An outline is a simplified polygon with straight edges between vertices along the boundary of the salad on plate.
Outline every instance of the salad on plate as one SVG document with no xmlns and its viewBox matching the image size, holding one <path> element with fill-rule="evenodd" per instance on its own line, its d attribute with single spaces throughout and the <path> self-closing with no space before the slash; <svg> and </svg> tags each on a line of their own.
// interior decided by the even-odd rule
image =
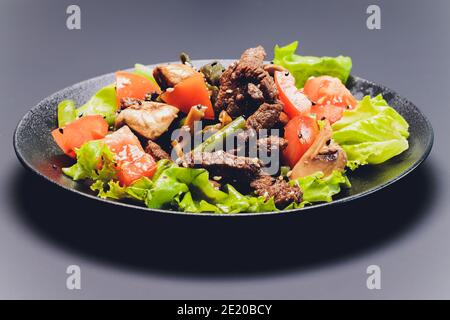
<svg viewBox="0 0 450 320">
<path fill-rule="evenodd" d="M 179 63 L 161 64 L 153 68 L 137 63 L 132 71 L 119 71 L 115 73 L 115 82 L 98 90 L 83 106 L 76 106 L 73 100 L 60 101 L 57 110 L 58 127 L 50 132 L 61 151 L 74 161 L 72 165 L 61 170 L 73 180 L 85 180 L 99 197 L 140 203 L 150 208 L 199 213 L 254 213 L 293 209 L 321 202 L 329 202 L 343 190 L 351 187 L 347 174 L 363 166 L 380 164 L 398 155 L 408 149 L 408 122 L 386 102 L 381 95 L 356 99 L 345 85 L 352 69 L 352 60 L 348 57 L 317 57 L 296 55 L 298 41 L 282 47 L 275 45 L 272 62 L 266 62 L 266 52 L 262 46 L 246 49 L 239 59 L 229 64 L 214 60 L 197 68 L 186 53 L 181 54 Z"/>
</svg>

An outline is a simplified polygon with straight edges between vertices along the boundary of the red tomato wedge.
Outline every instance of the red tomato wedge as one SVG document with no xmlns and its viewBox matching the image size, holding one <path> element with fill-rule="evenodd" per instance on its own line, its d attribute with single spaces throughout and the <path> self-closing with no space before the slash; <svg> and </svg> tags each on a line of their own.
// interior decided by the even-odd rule
<svg viewBox="0 0 450 320">
<path fill-rule="evenodd" d="M 73 158 L 76 158 L 75 149 L 80 148 L 84 143 L 93 140 L 103 139 L 108 134 L 108 124 L 102 116 L 98 115 L 86 115 L 70 123 L 63 128 L 59 128 L 52 131 L 52 135 L 55 141 L 64 152 L 64 153 Z"/>
<path fill-rule="evenodd" d="M 313 143 L 317 136 L 319 132 L 319 128 L 316 120 L 308 116 L 297 116 L 289 121 L 285 127 L 284 139 L 288 140 L 288 145 L 283 152 L 283 157 L 285 162 L 292 168 L 293 168 L 303 155 L 309 148 Z"/>
<path fill-rule="evenodd" d="M 152 177 L 156 170 L 156 164 L 152 156 L 146 153 L 143 149 L 138 139 L 126 125 L 118 130 L 106 136 L 104 141 L 109 148 L 116 154 L 115 159 L 117 163 L 117 174 L 121 184 L 126 186 L 130 185 L 137 180 L 143 177 Z"/>
<path fill-rule="evenodd" d="M 134 145 L 138 146 L 142 150 L 143 150 L 138 138 L 133 133 L 128 126 L 124 126 L 119 129 L 107 135 L 103 140 L 108 147 L 113 152 L 117 154 L 122 150 L 125 145 Z"/>
<path fill-rule="evenodd" d="M 141 150 L 135 145 L 129 145 L 124 145 L 124 146 L 118 157 L 121 160 L 117 160 L 118 166 L 118 176 L 119 180 L 122 184 L 127 186 L 130 185 L 137 180 L 145 176 L 149 178 L 152 177 L 155 172 L 157 167 L 155 162 L 153 158 L 148 154 Z"/>
<path fill-rule="evenodd" d="M 332 105 L 314 105 L 311 109 L 311 113 L 315 115 L 316 115 L 316 120 L 323 120 L 328 119 L 331 125 L 332 124 L 341 119 L 343 115 L 344 109 L 343 107 L 339 107 Z"/>
<path fill-rule="evenodd" d="M 158 85 L 154 82 L 141 75 L 123 71 L 119 71 L 115 73 L 116 77 L 116 89 L 117 105 L 120 106 L 120 102 L 122 98 L 131 98 L 143 100 L 148 93 L 155 92 L 160 93 L 161 91 Z"/>
<path fill-rule="evenodd" d="M 198 105 L 202 105 L 207 107 L 205 114 L 205 118 L 210 120 L 214 119 L 214 111 L 206 84 L 202 74 L 198 73 L 197 74 L 183 80 L 172 88 L 168 90 L 161 95 L 162 100 L 169 104 L 174 106 L 184 113 L 188 114 L 191 107 Z"/>
<path fill-rule="evenodd" d="M 306 116 L 310 113 L 311 103 L 305 95 L 301 91 L 296 88 L 295 83 L 295 79 L 291 73 L 287 72 L 279 71 L 275 71 L 274 77 L 280 99 L 284 105 L 284 111 L 289 117 L 291 119 L 297 116 L 302 115 Z"/>
<path fill-rule="evenodd" d="M 304 92 L 309 99 L 315 103 L 319 105 L 331 105 L 339 107 L 348 107 L 353 108 L 357 106 L 357 101 L 350 92 L 341 81 L 337 78 L 332 77 L 328 76 L 321 76 L 308 79 L 304 86 Z"/>
</svg>

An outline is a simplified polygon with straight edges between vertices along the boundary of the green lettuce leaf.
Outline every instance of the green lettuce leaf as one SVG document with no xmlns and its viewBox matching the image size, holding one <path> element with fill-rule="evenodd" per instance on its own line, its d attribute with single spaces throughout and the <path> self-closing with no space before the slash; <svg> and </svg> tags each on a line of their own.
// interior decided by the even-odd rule
<svg viewBox="0 0 450 320">
<path fill-rule="evenodd" d="M 230 185 L 225 186 L 224 191 L 218 190 L 210 183 L 208 170 L 202 169 L 196 169 L 179 167 L 173 163 L 167 160 L 161 160 L 152 179 L 153 184 L 147 195 L 145 202 L 149 208 L 159 208 L 172 207 L 177 208 L 183 211 L 199 213 L 203 212 L 224 213 L 277 211 L 273 199 L 267 201 L 262 197 L 245 196 L 238 192 L 235 188 Z"/>
<path fill-rule="evenodd" d="M 182 168 L 172 164 L 172 165 L 159 173 L 157 171 L 153 180 L 153 186 L 146 198 L 146 205 L 151 208 L 160 208 L 176 204 L 176 198 L 188 192 L 195 194 L 199 198 L 213 202 L 217 202 L 227 197 L 227 194 L 219 190 L 215 189 L 209 180 L 209 174 L 207 170 L 203 169 Z"/>
<path fill-rule="evenodd" d="M 152 81 L 156 84 L 156 81 L 153 76 L 153 69 L 149 68 L 149 67 L 142 64 L 137 63 L 136 65 L 135 63 L 135 68 L 134 73 L 142 76 Z"/>
<path fill-rule="evenodd" d="M 302 88 L 309 77 L 314 76 L 329 75 L 340 79 L 345 84 L 350 74 L 352 67 L 352 61 L 350 57 L 341 56 L 335 57 L 325 57 L 303 56 L 295 54 L 298 46 L 298 41 L 296 41 L 283 47 L 275 46 L 273 63 L 284 67 L 292 73 L 296 80 L 296 85 L 298 88 Z"/>
<path fill-rule="evenodd" d="M 226 192 L 226 197 L 214 204 L 202 199 L 203 200 L 195 200 L 190 192 L 185 193 L 184 196 L 176 198 L 176 200 L 179 209 L 186 212 L 201 213 L 205 212 L 220 213 L 235 213 L 248 212 L 252 213 L 261 212 L 278 211 L 275 205 L 273 198 L 266 201 L 263 197 L 244 196 L 233 187 L 230 185 L 225 186 Z"/>
<path fill-rule="evenodd" d="M 118 181 L 111 180 L 106 183 L 102 180 L 98 180 L 91 185 L 91 189 L 98 192 L 98 196 L 102 198 L 109 198 L 117 200 L 127 198 L 142 201 L 146 199 L 148 191 L 150 190 L 153 184 L 151 180 L 146 177 L 142 177 L 127 187 L 125 186 L 121 186 Z"/>
<path fill-rule="evenodd" d="M 204 200 L 197 201 L 193 199 L 191 192 L 187 192 L 182 196 L 175 199 L 178 205 L 179 209 L 185 212 L 200 213 L 208 212 L 213 213 L 222 213 L 220 209 L 216 206 Z M 179 199 L 182 198 L 182 200 Z"/>
<path fill-rule="evenodd" d="M 69 168 L 63 168 L 62 171 L 74 180 L 88 179 L 95 180 L 99 180 L 107 182 L 116 177 L 116 172 L 114 158 L 114 154 L 102 140 L 95 140 L 84 143 L 80 148 L 76 150 L 77 162 Z"/>
<path fill-rule="evenodd" d="M 113 125 L 116 115 L 117 108 L 115 84 L 111 84 L 99 90 L 82 106 L 77 109 L 75 108 L 75 104 L 73 100 L 65 100 L 58 104 L 58 126 L 62 127 L 71 122 L 84 115 L 99 115 L 103 116 L 109 125 Z"/>
<path fill-rule="evenodd" d="M 79 108 L 77 110 L 77 116 L 88 115 L 102 115 L 108 123 L 109 125 L 113 125 L 115 120 L 117 108 L 115 84 L 112 84 L 104 87 L 94 94 L 89 101 Z"/>
<path fill-rule="evenodd" d="M 77 118 L 77 112 L 75 106 L 75 104 L 73 100 L 65 100 L 58 104 L 57 110 L 58 122 L 58 127 L 61 127 L 60 128 L 65 126 L 69 123 L 73 121 Z"/>
<path fill-rule="evenodd" d="M 353 170 L 362 165 L 371 164 L 380 164 L 401 153 L 408 149 L 409 145 L 407 139 L 409 135 L 408 130 L 409 126 L 405 119 L 386 103 L 381 94 L 372 99 L 368 96 L 363 98 L 355 109 L 344 111 L 343 117 L 337 122 L 332 125 L 333 131 L 333 139 L 346 151 L 348 161 L 347 166 Z"/>
<path fill-rule="evenodd" d="M 202 169 L 196 169 L 179 167 L 169 160 L 160 160 L 157 164 L 157 169 L 151 180 L 145 177 L 138 180 L 128 187 L 122 186 L 116 180 L 115 164 L 113 159 L 114 155 L 105 144 L 98 140 L 85 143 L 77 152 L 77 163 L 68 168 L 64 168 L 63 172 L 75 180 L 88 179 L 95 181 L 90 185 L 92 190 L 97 192 L 99 197 L 115 199 L 133 199 L 145 203 L 148 208 L 174 208 L 187 212 L 200 213 L 204 212 L 221 213 L 257 212 L 278 211 L 272 198 L 266 201 L 263 197 L 256 197 L 242 194 L 230 185 L 225 186 L 224 191 L 218 190 L 210 183 L 208 170 Z"/>
<path fill-rule="evenodd" d="M 323 172 L 318 172 L 309 176 L 297 179 L 290 183 L 297 183 L 303 193 L 303 200 L 299 207 L 309 204 L 317 202 L 332 202 L 332 196 L 337 194 L 341 191 L 341 187 L 350 188 L 351 186 L 350 182 L 345 174 L 336 170 L 330 175 L 325 178 Z M 299 206 L 293 206 L 294 208 Z"/>
</svg>

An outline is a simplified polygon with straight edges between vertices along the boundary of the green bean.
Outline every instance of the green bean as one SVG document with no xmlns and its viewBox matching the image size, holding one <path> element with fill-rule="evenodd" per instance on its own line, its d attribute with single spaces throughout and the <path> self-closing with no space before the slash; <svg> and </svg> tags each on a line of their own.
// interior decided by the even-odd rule
<svg viewBox="0 0 450 320">
<path fill-rule="evenodd" d="M 246 120 L 242 117 L 238 117 L 230 123 L 224 127 L 213 134 L 202 143 L 193 149 L 193 153 L 204 152 L 209 152 L 214 150 L 214 149 L 225 141 L 226 138 L 232 135 L 245 128 Z"/>
</svg>

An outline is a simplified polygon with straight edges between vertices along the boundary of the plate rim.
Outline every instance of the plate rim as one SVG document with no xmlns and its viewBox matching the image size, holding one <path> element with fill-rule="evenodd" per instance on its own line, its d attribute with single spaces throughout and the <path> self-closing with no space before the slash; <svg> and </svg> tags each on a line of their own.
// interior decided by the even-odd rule
<svg viewBox="0 0 450 320">
<path fill-rule="evenodd" d="M 434 144 L 434 131 L 430 121 L 420 108 L 410 101 L 399 94 L 394 90 L 382 85 L 355 75 L 349 75 L 356 81 L 361 80 L 373 86 L 395 93 L 397 97 L 410 103 L 423 118 L 429 133 L 425 145 L 425 150 L 419 159 L 414 162 L 409 168 L 394 178 L 382 184 L 363 192 L 328 202 L 315 204 L 301 208 L 276 211 L 269 211 L 254 213 L 197 213 L 178 211 L 163 209 L 155 209 L 124 202 L 117 201 L 110 199 L 104 199 L 91 194 L 62 185 L 46 176 L 34 168 L 25 158 L 20 149 L 18 139 L 18 133 L 26 119 L 36 112 L 45 102 L 57 96 L 62 92 L 66 91 L 75 87 L 86 86 L 103 78 L 110 77 L 115 73 L 107 73 L 105 74 L 84 80 L 66 87 L 55 92 L 41 100 L 24 114 L 16 126 L 13 135 L 13 146 L 17 157 L 24 167 L 44 179 L 65 190 L 76 193 L 85 197 L 113 205 L 117 205 L 125 207 L 129 209 L 137 209 L 141 212 L 146 213 L 156 213 L 180 215 L 184 216 L 213 217 L 240 217 L 257 216 L 280 215 L 311 212 L 312 209 L 324 208 L 333 205 L 338 205 L 370 195 L 389 186 L 403 178 L 420 166 L 426 160 L 430 153 Z M 232 59 L 201 59 L 199 60 L 192 60 L 193 63 L 201 63 L 210 62 L 216 60 L 224 62 L 236 61 Z M 158 63 L 145 65 L 151 67 L 156 66 Z M 159 62 L 164 64 L 171 63 L 176 63 L 175 62 Z M 125 71 L 134 70 L 131 67 Z"/>
</svg>

